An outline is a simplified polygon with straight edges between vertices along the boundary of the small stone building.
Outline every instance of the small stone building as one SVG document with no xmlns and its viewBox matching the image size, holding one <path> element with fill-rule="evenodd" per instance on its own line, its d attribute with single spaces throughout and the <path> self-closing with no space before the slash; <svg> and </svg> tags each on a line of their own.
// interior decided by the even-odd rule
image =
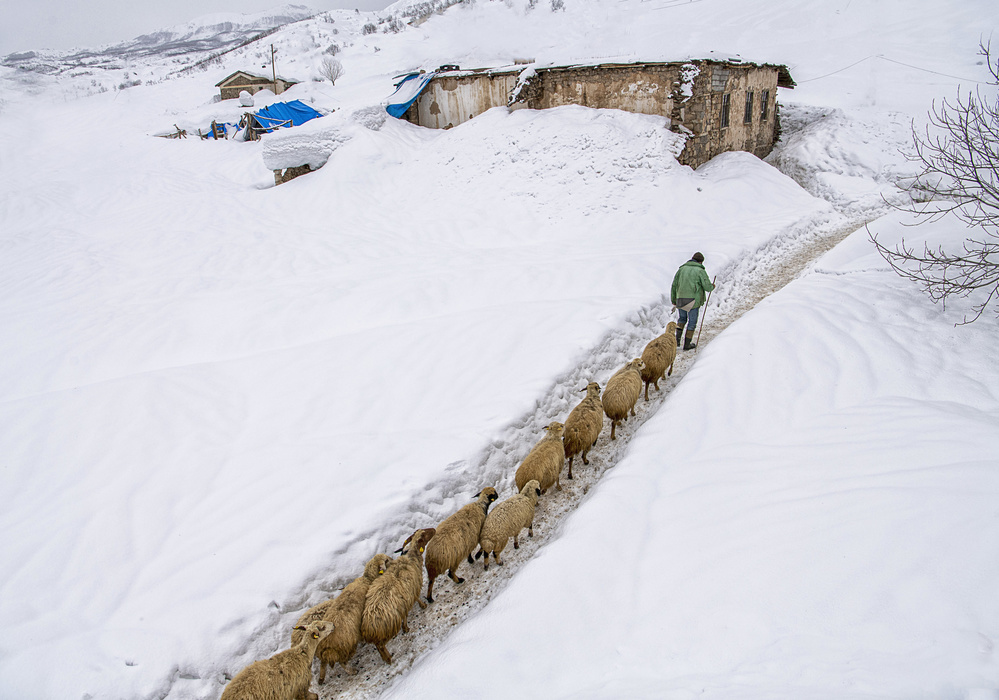
<svg viewBox="0 0 999 700">
<path fill-rule="evenodd" d="M 275 79 L 251 74 L 244 71 L 237 71 L 215 85 L 221 90 L 221 99 L 225 100 L 238 97 L 241 91 L 245 90 L 252 95 L 263 89 L 270 89 L 276 94 L 282 93 L 297 82 L 285 79 L 279 76 Z"/>
<path fill-rule="evenodd" d="M 794 83 L 786 66 L 711 59 L 678 62 L 593 64 L 537 68 L 518 66 L 494 69 L 456 70 L 450 65 L 437 72 L 402 117 L 410 122 L 432 128 L 451 128 L 495 106 L 542 109 L 571 104 L 595 108 L 609 108 L 668 117 L 671 130 L 688 135 L 688 141 L 679 161 L 695 168 L 720 153 L 735 150 L 749 151 L 760 157 L 768 155 L 779 136 L 777 87 L 794 88 Z"/>
</svg>

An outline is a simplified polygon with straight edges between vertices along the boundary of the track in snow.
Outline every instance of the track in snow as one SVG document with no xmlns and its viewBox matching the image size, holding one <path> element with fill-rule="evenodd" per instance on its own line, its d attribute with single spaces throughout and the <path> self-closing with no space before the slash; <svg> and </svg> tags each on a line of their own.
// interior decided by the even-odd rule
<svg viewBox="0 0 999 700">
<path fill-rule="evenodd" d="M 435 584 L 435 602 L 424 610 L 415 605 L 409 617 L 409 633 L 399 635 L 387 645 L 395 663 L 386 666 L 372 645 L 362 644 L 349 665 L 359 672 L 349 676 L 339 664 L 329 673 L 324 685 L 313 684 L 321 699 L 376 697 L 446 637 L 450 630 L 487 605 L 541 548 L 558 535 L 567 515 L 574 511 L 603 473 L 617 464 L 627 450 L 633 435 L 661 404 L 694 363 L 696 351 L 678 352 L 672 376 L 660 383 L 660 392 L 651 391 L 648 403 L 641 397 L 636 407 L 637 415 L 618 426 L 616 441 L 610 441 L 607 421 L 585 467 L 579 459 L 574 461 L 574 480 L 568 480 L 563 469 L 561 493 L 552 489 L 538 503 L 533 539 L 523 535 L 518 551 L 509 546 L 504 553 L 504 567 L 493 565 L 484 573 L 480 559 L 473 568 L 464 563 L 458 573 L 466 579 L 460 587 L 442 575 Z M 553 420 L 563 420 L 584 395 L 578 391 L 593 379 L 603 387 L 611 374 L 628 360 L 640 355 L 647 341 L 660 334 L 673 315 L 667 294 L 661 301 L 637 312 L 624 328 L 609 335 L 577 363 L 578 368 L 557 379 L 547 396 L 539 400 L 535 411 L 512 426 L 484 452 L 479 464 L 468 467 L 488 474 L 506 474 L 497 487 L 502 499 L 511 496 L 513 475 L 525 453 L 524 443 L 533 444 L 543 433 L 542 427 Z M 869 221 L 855 219 L 822 225 L 807 221 L 777 236 L 761 249 L 718 272 L 718 291 L 708 309 L 700 344 L 706 344 L 759 302 L 792 281 L 815 260 Z"/>
</svg>

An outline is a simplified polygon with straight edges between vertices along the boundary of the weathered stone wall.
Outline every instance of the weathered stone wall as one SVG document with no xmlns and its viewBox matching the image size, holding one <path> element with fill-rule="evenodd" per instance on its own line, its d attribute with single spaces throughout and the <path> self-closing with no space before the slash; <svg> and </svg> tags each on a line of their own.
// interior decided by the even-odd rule
<svg viewBox="0 0 999 700">
<path fill-rule="evenodd" d="M 777 121 L 776 102 L 778 72 L 776 68 L 707 63 L 702 65 L 700 74 L 695 78 L 693 96 L 684 106 L 683 125 L 693 132 L 680 158 L 682 163 L 696 167 L 723 152 L 737 150 L 746 151 L 763 158 L 771 152 L 775 138 Z M 722 126 L 722 113 L 725 94 L 729 96 L 729 126 Z M 746 98 L 748 92 L 754 93 L 749 123 L 744 121 Z M 762 99 L 767 91 L 767 120 L 762 119 Z"/>
<path fill-rule="evenodd" d="M 221 100 L 238 98 L 241 91 L 245 90 L 252 95 L 263 89 L 274 89 L 275 83 L 265 79 L 251 83 L 222 86 L 220 89 Z M 276 84 L 277 90 L 275 94 L 280 94 L 286 90 L 294 83 L 288 83 L 282 79 L 278 79 Z"/>
<path fill-rule="evenodd" d="M 513 108 L 543 109 L 572 104 L 596 108 L 609 108 L 667 117 L 670 121 L 670 129 L 688 135 L 688 142 L 679 160 L 695 168 L 721 153 L 733 150 L 748 151 L 762 158 L 771 152 L 777 133 L 777 67 L 694 61 L 688 63 L 608 65 L 543 69 L 529 81 Z M 433 128 L 451 128 L 493 107 L 506 104 L 518 80 L 517 72 L 489 73 L 442 75 L 434 79 L 404 115 L 410 122 Z M 729 101 L 729 121 L 722 127 L 722 107 L 725 94 Z M 753 102 L 749 120 L 745 120 L 746 95 L 752 92 Z M 762 99 L 765 92 L 767 100 L 767 119 L 762 119 Z"/>
<path fill-rule="evenodd" d="M 516 85 L 519 75 L 515 73 L 487 74 L 483 73 L 470 76 L 442 76 L 431 81 L 403 117 L 416 124 L 433 128 L 452 128 L 496 106 L 506 105 L 509 96 Z"/>
<path fill-rule="evenodd" d="M 671 117 L 673 101 L 671 95 L 674 86 L 679 80 L 679 65 L 671 65 L 606 67 L 583 67 L 547 70 L 540 73 L 541 89 L 536 93 L 538 97 L 528 100 L 528 107 L 540 109 L 573 104 L 596 108 L 609 108 L 644 114 Z"/>
</svg>

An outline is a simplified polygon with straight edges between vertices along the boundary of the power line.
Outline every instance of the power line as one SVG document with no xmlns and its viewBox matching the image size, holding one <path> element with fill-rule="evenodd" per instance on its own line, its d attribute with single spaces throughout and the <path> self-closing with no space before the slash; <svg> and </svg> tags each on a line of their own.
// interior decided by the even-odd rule
<svg viewBox="0 0 999 700">
<path fill-rule="evenodd" d="M 847 70 L 859 64 L 871 59 L 879 59 L 915 70 L 945 77 L 951 78 L 965 82 L 979 84 L 990 84 L 989 81 L 984 81 L 965 78 L 931 70 L 892 59 L 879 54 L 880 55 L 870 55 L 847 66 L 823 75 L 808 79 L 796 81 L 799 84 L 805 83 L 829 77 Z"/>
</svg>

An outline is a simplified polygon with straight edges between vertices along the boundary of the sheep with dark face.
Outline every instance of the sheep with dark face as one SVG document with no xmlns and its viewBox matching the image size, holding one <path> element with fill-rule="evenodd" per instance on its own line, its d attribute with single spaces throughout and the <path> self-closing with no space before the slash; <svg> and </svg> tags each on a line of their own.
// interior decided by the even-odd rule
<svg viewBox="0 0 999 700">
<path fill-rule="evenodd" d="M 649 401 L 649 384 L 654 383 L 654 389 L 659 390 L 659 381 L 665 377 L 671 375 L 677 351 L 676 334 L 676 323 L 671 321 L 666 327 L 664 334 L 657 337 L 648 343 L 644 350 L 641 358 L 646 365 L 640 374 L 645 385 L 645 400 Z"/>
<path fill-rule="evenodd" d="M 560 491 L 559 475 L 565 462 L 565 451 L 563 442 L 564 430 L 564 424 L 557 422 L 553 422 L 545 427 L 546 434 L 530 451 L 516 471 L 515 480 L 518 492 L 522 490 L 528 481 L 535 480 L 539 482 L 542 495 L 553 485 Z"/>
<path fill-rule="evenodd" d="M 480 549 L 475 555 L 476 560 L 484 554 L 484 569 L 488 571 L 489 555 L 492 554 L 497 564 L 503 566 L 500 555 L 510 538 L 513 537 L 515 549 L 519 548 L 518 538 L 521 531 L 527 527 L 529 536 L 533 537 L 533 522 L 537 501 L 541 494 L 540 483 L 530 479 L 519 493 L 500 503 L 487 515 L 480 536 Z"/>
<path fill-rule="evenodd" d="M 433 603 L 433 587 L 436 578 L 446 571 L 449 577 L 457 584 L 463 583 L 464 579 L 456 575 L 456 571 L 462 562 L 467 560 L 469 564 L 474 563 L 471 555 L 478 543 L 481 530 L 490 506 L 498 497 L 496 490 L 490 486 L 475 495 L 476 501 L 463 507 L 440 523 L 436 529 L 436 535 L 427 546 L 425 561 L 428 578 L 428 585 L 426 597 L 428 603 Z"/>
<path fill-rule="evenodd" d="M 417 531 L 406 540 L 403 549 L 409 544 L 409 549 L 391 563 L 382 575 L 371 583 L 366 594 L 361 623 L 361 638 L 375 646 L 385 663 L 392 664 L 392 658 L 386 647 L 387 642 L 394 638 L 400 631 L 408 631 L 407 615 L 415 602 L 423 608 L 427 606 L 419 599 L 422 586 L 423 557 L 428 543 L 432 540 L 436 531 L 432 528 Z"/>
<path fill-rule="evenodd" d="M 612 420 L 611 440 L 616 440 L 616 427 L 619 422 L 627 419 L 628 415 L 635 416 L 634 407 L 641 394 L 643 384 L 641 373 L 646 366 L 641 358 L 636 358 L 628 363 L 611 377 L 608 382 L 602 398 L 602 404 L 607 417 Z"/>
<path fill-rule="evenodd" d="M 337 597 L 323 602 L 307 610 L 299 619 L 292 633 L 292 645 L 297 644 L 302 637 L 301 627 L 317 620 L 327 620 L 334 625 L 334 632 L 321 641 L 314 655 L 320 662 L 318 683 L 322 685 L 325 681 L 327 666 L 332 669 L 335 663 L 340 663 L 349 674 L 353 675 L 357 671 L 346 664 L 353 656 L 361 639 L 361 621 L 367 592 L 370 584 L 384 572 L 387 566 L 392 560 L 390 556 L 383 554 L 377 554 L 366 563 L 363 575 L 347 585 Z"/>
<path fill-rule="evenodd" d="M 318 700 L 318 696 L 309 690 L 312 678 L 312 662 L 317 646 L 334 631 L 334 624 L 324 620 L 318 620 L 304 626 L 295 627 L 303 633 L 298 644 L 267 659 L 254 662 L 239 672 L 229 683 L 221 696 L 221 700 Z"/>
<path fill-rule="evenodd" d="M 568 459 L 568 478 L 573 479 L 572 467 L 574 456 L 580 453 L 584 464 L 589 464 L 587 454 L 596 442 L 602 429 L 604 417 L 604 411 L 601 401 L 601 393 L 599 384 L 592 382 L 587 385 L 585 390 L 587 395 L 570 413 L 565 423 L 563 442 L 565 455 Z"/>
</svg>

